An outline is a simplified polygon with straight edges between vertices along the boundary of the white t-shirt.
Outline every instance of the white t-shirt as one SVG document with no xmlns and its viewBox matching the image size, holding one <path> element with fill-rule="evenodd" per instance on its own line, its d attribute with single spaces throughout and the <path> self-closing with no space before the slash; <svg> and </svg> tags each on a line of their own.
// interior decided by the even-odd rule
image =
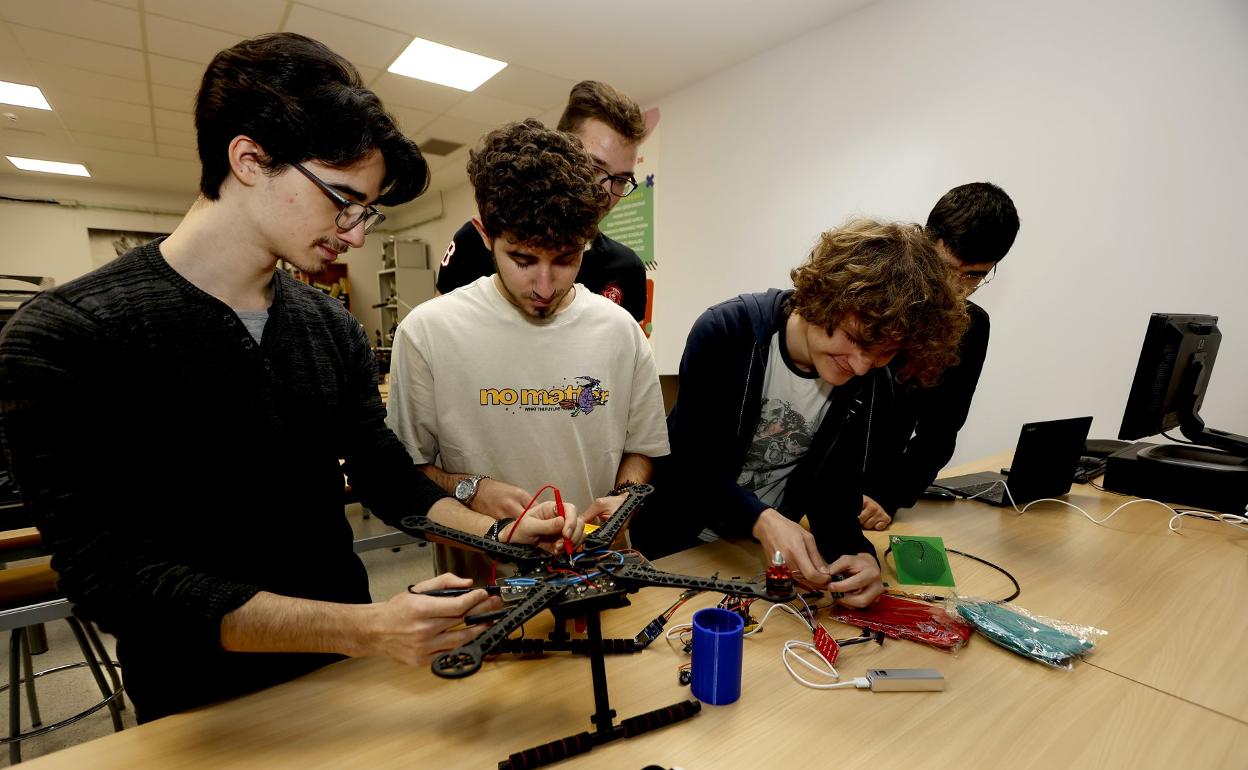
<svg viewBox="0 0 1248 770">
<path fill-rule="evenodd" d="M 414 308 L 398 326 L 393 345 L 387 422 L 417 463 L 434 463 L 448 472 L 484 474 L 534 492 L 547 483 L 557 485 L 564 499 L 582 508 L 614 487 L 622 454 L 635 453 L 653 457 L 669 454 L 662 395 L 652 352 L 640 328 L 627 311 L 578 284 L 570 304 L 549 319 L 538 321 L 527 318 L 501 295 L 490 275 Z"/>
<path fill-rule="evenodd" d="M 762 392 L 761 412 L 738 484 L 752 492 L 771 507 L 778 508 L 782 498 L 787 478 L 809 449 L 828 408 L 833 386 L 825 382 L 814 372 L 806 373 L 797 369 L 781 351 L 781 333 L 775 333 L 771 339 Z"/>
</svg>

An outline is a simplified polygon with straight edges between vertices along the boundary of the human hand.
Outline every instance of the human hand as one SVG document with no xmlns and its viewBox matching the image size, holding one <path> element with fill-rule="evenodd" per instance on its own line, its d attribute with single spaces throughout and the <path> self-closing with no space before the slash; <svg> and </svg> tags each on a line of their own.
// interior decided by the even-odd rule
<svg viewBox="0 0 1248 770">
<path fill-rule="evenodd" d="M 570 540 L 573 548 L 579 547 L 585 536 L 584 527 L 586 516 L 577 512 L 576 505 L 564 503 L 565 516 L 560 518 L 555 501 L 548 501 L 534 506 L 518 521 L 507 525 L 499 534 L 500 541 L 536 545 L 548 551 L 557 550 L 565 538 Z"/>
<path fill-rule="evenodd" d="M 762 544 L 766 563 L 770 564 L 776 551 L 780 551 L 795 580 L 808 588 L 815 589 L 821 588 L 830 580 L 826 562 L 819 553 L 812 534 L 798 523 L 791 521 L 773 508 L 762 511 L 751 532 Z"/>
<path fill-rule="evenodd" d="M 868 606 L 884 592 L 881 573 L 878 563 L 871 555 L 864 553 L 854 555 L 843 555 L 826 568 L 829 575 L 839 574 L 845 576 L 843 580 L 827 583 L 826 590 L 843 594 L 838 601 L 847 606 L 861 608 Z"/>
<path fill-rule="evenodd" d="M 534 496 L 531 492 L 499 480 L 486 477 L 479 482 L 476 495 L 472 499 L 468 507 L 474 511 L 496 519 L 519 518 Z"/>
<path fill-rule="evenodd" d="M 488 624 L 450 630 L 462 623 L 465 616 L 501 609 L 502 601 L 480 589 L 455 597 L 436 597 L 418 594 L 433 590 L 471 587 L 474 581 L 446 573 L 420 583 L 382 603 L 370 606 L 371 621 L 366 624 L 365 637 L 369 640 L 362 650 L 362 654 L 385 655 L 409 665 L 428 665 L 437 654 L 466 645 L 487 629 Z"/>
<path fill-rule="evenodd" d="M 873 499 L 867 495 L 863 495 L 863 501 L 862 510 L 858 518 L 862 529 L 883 531 L 888 528 L 893 518 Z"/>
<path fill-rule="evenodd" d="M 585 521 L 589 523 L 597 523 L 604 522 L 614 514 L 627 498 L 627 494 L 622 495 L 601 497 L 594 500 L 584 513 Z"/>
</svg>

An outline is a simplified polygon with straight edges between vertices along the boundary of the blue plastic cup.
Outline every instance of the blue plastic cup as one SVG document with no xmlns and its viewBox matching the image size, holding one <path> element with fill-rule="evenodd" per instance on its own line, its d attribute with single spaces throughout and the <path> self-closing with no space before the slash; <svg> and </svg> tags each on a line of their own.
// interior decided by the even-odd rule
<svg viewBox="0 0 1248 770">
<path fill-rule="evenodd" d="M 732 703 L 739 699 L 741 690 L 744 622 L 739 614 L 720 608 L 706 608 L 696 612 L 693 617 L 693 628 L 691 674 L 691 688 L 693 696 L 702 702 L 714 705 L 724 705 Z"/>
</svg>

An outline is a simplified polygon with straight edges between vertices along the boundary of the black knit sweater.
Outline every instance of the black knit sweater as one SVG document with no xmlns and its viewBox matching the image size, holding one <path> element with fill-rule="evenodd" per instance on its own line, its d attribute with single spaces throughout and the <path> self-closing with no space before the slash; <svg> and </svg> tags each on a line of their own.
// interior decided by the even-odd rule
<svg viewBox="0 0 1248 770">
<path fill-rule="evenodd" d="M 288 679 L 333 659 L 329 656 L 226 653 L 219 646 L 220 619 L 262 590 L 298 597 L 356 603 L 369 602 L 367 575 L 352 549 L 352 532 L 343 514 L 343 471 L 364 503 L 387 522 L 426 510 L 444 494 L 414 467 L 404 447 L 385 426 L 372 353 L 363 329 L 339 302 L 276 271 L 269 320 L 258 346 L 230 307 L 190 284 L 168 265 L 155 242 L 134 250 L 107 266 L 29 301 L 0 333 L 0 432 L 14 478 L 33 513 L 60 577 L 60 587 L 81 614 L 117 636 L 128 688 L 144 720 Z"/>
</svg>

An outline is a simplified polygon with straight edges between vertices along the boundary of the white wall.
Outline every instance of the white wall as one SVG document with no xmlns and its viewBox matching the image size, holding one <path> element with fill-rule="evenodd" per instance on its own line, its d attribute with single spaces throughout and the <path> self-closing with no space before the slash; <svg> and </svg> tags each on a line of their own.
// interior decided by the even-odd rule
<svg viewBox="0 0 1248 770">
<path fill-rule="evenodd" d="M 935 199 L 955 184 L 987 179 L 1004 186 L 1019 207 L 1023 228 L 997 279 L 974 297 L 993 315 L 992 345 L 970 420 L 960 437 L 955 463 L 1014 445 L 1021 422 L 1093 413 L 1093 437 L 1115 437 L 1149 311 L 1218 313 L 1225 338 L 1204 413 L 1213 426 L 1248 433 L 1248 302 L 1248 255 L 1242 235 L 1248 173 L 1248 5 L 1237 0 L 1109 0 L 1093 3 L 1064 0 L 882 0 L 850 16 L 663 99 L 664 173 L 657 237 L 664 272 L 656 300 L 665 332 L 657 352 L 661 372 L 675 372 L 688 328 L 705 307 L 737 293 L 789 285 L 786 271 L 802 259 L 819 231 L 857 214 L 922 222 Z"/>
<path fill-rule="evenodd" d="M 0 196 L 81 202 L 86 206 L 76 207 L 0 200 L 0 232 L 4 244 L 0 251 L 0 274 L 52 276 L 59 286 L 100 266 L 100 254 L 92 250 L 88 229 L 120 230 L 159 233 L 170 233 L 182 219 L 180 212 L 188 208 L 193 198 L 183 200 L 175 196 L 93 186 L 89 189 L 48 180 L 18 180 L 9 178 L 0 183 Z M 376 272 L 380 267 L 380 237 L 369 237 L 364 249 L 352 250 L 341 259 L 349 265 L 353 313 L 365 325 L 370 340 L 374 339 L 379 320 L 378 312 L 370 307 L 379 300 Z M 97 208 L 92 206 L 145 209 L 170 213 L 155 214 Z"/>
<path fill-rule="evenodd" d="M 140 213 L 97 208 L 84 208 L 0 200 L 0 229 L 3 245 L 0 249 L 0 273 L 51 276 L 59 286 L 97 267 L 88 236 L 89 228 L 149 232 L 171 232 L 192 200 L 169 196 L 106 188 L 83 189 L 77 186 L 59 184 L 55 181 L 6 179 L 0 187 L 0 195 L 19 198 L 35 198 L 169 212 L 165 214 Z"/>
</svg>

